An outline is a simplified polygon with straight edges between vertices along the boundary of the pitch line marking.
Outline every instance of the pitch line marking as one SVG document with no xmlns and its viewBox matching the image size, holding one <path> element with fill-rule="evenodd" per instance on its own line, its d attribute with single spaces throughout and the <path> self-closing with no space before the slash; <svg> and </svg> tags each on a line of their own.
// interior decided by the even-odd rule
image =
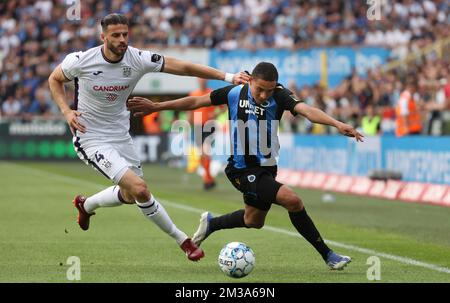
<svg viewBox="0 0 450 303">
<path fill-rule="evenodd" d="M 395 261 L 409 265 L 425 268 L 439 272 L 450 274 L 450 268 L 440 266 L 433 264 L 420 261 L 405 257 L 390 254 L 343 243 L 330 240 L 324 239 L 325 242 L 331 245 L 353 251 L 369 255 L 372 255 Z M 18 164 L 7 162 L 2 162 L 5 164 L 26 169 L 35 173 L 48 176 L 60 182 L 66 181 L 68 183 L 72 185 L 77 184 L 99 190 L 104 189 L 106 185 L 101 185 L 98 183 L 93 183 L 72 177 L 65 176 L 39 169 L 27 167 Z M 206 210 L 189 206 L 175 202 L 159 199 L 165 205 L 195 213 L 200 214 Z M 267 225 L 262 228 L 277 233 L 283 234 L 296 237 L 302 237 L 299 234 L 288 230 Z"/>
</svg>

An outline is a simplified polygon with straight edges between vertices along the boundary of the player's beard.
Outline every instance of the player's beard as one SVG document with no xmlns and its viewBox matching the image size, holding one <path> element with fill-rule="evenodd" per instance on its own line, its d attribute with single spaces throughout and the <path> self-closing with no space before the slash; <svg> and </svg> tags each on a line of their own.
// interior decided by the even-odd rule
<svg viewBox="0 0 450 303">
<path fill-rule="evenodd" d="M 107 46 L 109 50 L 113 53 L 118 56 L 123 56 L 127 49 L 127 44 L 123 43 L 124 44 L 119 44 L 119 46 L 115 47 L 112 43 L 108 42 L 107 41 Z"/>
</svg>

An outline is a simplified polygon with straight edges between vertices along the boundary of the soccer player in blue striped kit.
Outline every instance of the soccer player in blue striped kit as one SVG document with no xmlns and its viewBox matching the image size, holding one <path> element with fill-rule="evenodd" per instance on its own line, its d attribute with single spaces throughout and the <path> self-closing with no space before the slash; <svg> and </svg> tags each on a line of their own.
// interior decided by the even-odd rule
<svg viewBox="0 0 450 303">
<path fill-rule="evenodd" d="M 355 137 L 357 141 L 362 141 L 363 136 L 351 126 L 336 120 L 318 109 L 310 106 L 299 100 L 287 89 L 278 83 L 278 71 L 273 64 L 266 62 L 261 62 L 253 69 L 249 83 L 238 85 L 232 85 L 215 90 L 203 96 L 192 96 L 170 101 L 155 103 L 145 98 L 135 97 L 128 102 L 128 108 L 137 116 L 161 110 L 191 110 L 206 106 L 227 104 L 229 109 L 230 131 L 232 154 L 229 158 L 225 172 L 228 178 L 235 188 L 242 192 L 245 204 L 245 208 L 214 218 L 210 212 L 206 212 L 201 215 L 200 224 L 193 238 L 194 243 L 199 245 L 216 230 L 244 227 L 249 228 L 262 228 L 267 214 L 272 203 L 283 206 L 288 212 L 292 224 L 298 231 L 320 254 L 331 270 L 342 270 L 352 259 L 347 256 L 342 256 L 332 251 L 324 242 L 320 234 L 305 209 L 303 202 L 294 191 L 287 186 L 276 181 L 277 165 L 277 158 L 279 147 L 277 133 L 277 125 L 284 111 L 288 110 L 294 115 L 300 114 L 313 122 L 336 127 L 341 134 L 351 137 Z"/>
</svg>

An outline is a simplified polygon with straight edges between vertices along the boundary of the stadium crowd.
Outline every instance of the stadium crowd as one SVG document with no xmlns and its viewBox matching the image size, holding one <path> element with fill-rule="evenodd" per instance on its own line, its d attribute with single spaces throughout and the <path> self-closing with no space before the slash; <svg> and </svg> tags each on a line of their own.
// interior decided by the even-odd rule
<svg viewBox="0 0 450 303">
<path fill-rule="evenodd" d="M 55 66 L 69 52 L 90 48 L 99 44 L 99 19 L 110 12 L 123 12 L 130 18 L 130 44 L 139 48 L 164 47 L 197 47 L 229 50 L 244 48 L 252 50 L 264 48 L 281 48 L 294 50 L 319 46 L 384 46 L 392 49 L 390 60 L 404 59 L 408 54 L 416 52 L 436 41 L 450 37 L 450 5 L 448 0 L 402 0 L 395 1 L 379 0 L 381 5 L 381 20 L 370 21 L 367 17 L 367 5 L 365 1 L 353 0 L 344 1 L 322 0 L 297 1 L 293 0 L 200 0 L 194 1 L 172 0 L 81 0 L 81 13 L 79 20 L 69 21 L 67 14 L 68 6 L 65 0 L 12 0 L 0 2 L 0 117 L 29 120 L 37 116 L 46 120 L 61 116 L 52 101 L 47 82 L 48 76 Z M 372 71 L 365 77 L 352 74 L 336 88 L 328 89 L 319 85 L 300 87 L 290 84 L 290 88 L 310 103 L 344 121 L 360 125 L 364 116 L 381 115 L 379 131 L 389 134 L 395 126 L 395 106 L 407 78 L 413 77 L 419 86 L 415 97 L 424 120 L 423 133 L 432 133 L 434 121 L 439 121 L 450 108 L 450 61 L 448 56 L 439 57 L 432 53 L 418 59 L 406 68 L 396 68 L 385 72 L 381 69 Z M 283 128 L 295 131 L 322 133 L 330 130 L 315 127 L 291 117 Z"/>
</svg>

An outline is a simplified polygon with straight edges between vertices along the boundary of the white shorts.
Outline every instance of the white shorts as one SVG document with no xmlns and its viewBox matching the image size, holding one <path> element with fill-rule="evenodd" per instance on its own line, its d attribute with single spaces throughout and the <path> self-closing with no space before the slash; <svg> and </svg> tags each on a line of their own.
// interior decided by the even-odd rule
<svg viewBox="0 0 450 303">
<path fill-rule="evenodd" d="M 78 156 L 82 160 L 87 164 L 91 166 L 116 184 L 118 184 L 120 180 L 129 168 L 139 176 L 143 178 L 143 173 L 140 161 L 135 150 L 131 137 L 127 137 L 122 141 L 115 139 L 109 141 L 106 139 L 101 140 L 85 139 L 78 137 L 73 137 L 73 143 Z"/>
</svg>

